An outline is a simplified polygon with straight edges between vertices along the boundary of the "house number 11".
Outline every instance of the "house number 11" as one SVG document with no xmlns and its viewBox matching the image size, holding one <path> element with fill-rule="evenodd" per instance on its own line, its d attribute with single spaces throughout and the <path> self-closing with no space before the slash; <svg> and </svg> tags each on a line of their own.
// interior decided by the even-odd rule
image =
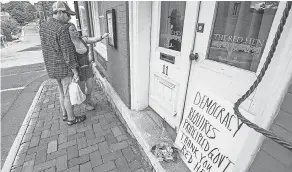
<svg viewBox="0 0 292 172">
<path fill-rule="evenodd" d="M 164 64 L 163 67 L 163 72 L 162 73 L 168 76 L 168 66 Z"/>
</svg>

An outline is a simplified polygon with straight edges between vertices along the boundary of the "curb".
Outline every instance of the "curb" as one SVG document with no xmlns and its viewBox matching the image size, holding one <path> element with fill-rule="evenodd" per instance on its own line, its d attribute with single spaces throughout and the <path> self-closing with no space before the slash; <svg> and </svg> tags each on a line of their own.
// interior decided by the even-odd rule
<svg viewBox="0 0 292 172">
<path fill-rule="evenodd" d="M 1 171 L 4 172 L 8 172 L 10 171 L 16 156 L 22 140 L 25 134 L 25 132 L 29 124 L 30 118 L 36 105 L 41 94 L 44 85 L 49 81 L 47 80 L 43 82 L 39 88 L 38 91 L 35 96 L 31 105 L 23 122 L 13 143 L 13 144 L 8 154 L 2 169 Z"/>
</svg>

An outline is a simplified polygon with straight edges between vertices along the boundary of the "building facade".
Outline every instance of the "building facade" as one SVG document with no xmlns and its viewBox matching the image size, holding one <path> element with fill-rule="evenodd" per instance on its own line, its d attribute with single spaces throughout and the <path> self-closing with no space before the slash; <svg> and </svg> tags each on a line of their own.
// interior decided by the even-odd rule
<svg viewBox="0 0 292 172">
<path fill-rule="evenodd" d="M 221 2 L 157 1 L 150 2 L 146 1 L 85 1 L 72 4 L 77 12 L 77 19 L 75 23 L 83 36 L 100 36 L 105 32 L 109 32 L 109 38 L 91 46 L 90 55 L 95 59 L 97 75 L 105 83 L 104 87 L 108 92 L 110 98 L 127 122 L 135 119 L 135 115 L 129 119 L 124 113 L 141 113 L 151 111 L 151 119 L 156 123 L 162 123 L 166 130 L 171 135 L 175 145 L 181 149 L 180 156 L 184 165 L 193 171 L 209 171 L 213 172 L 222 171 L 249 171 L 253 172 L 266 171 L 276 171 L 287 172 L 292 170 L 292 152 L 248 127 L 234 113 L 233 108 L 234 104 L 250 87 L 259 75 L 271 50 L 274 45 L 273 41 L 283 18 L 283 13 L 287 13 L 286 21 L 269 65 L 262 80 L 255 90 L 239 107 L 240 113 L 250 121 L 292 143 L 292 85 L 292 41 L 292 11 L 287 12 L 291 2 L 282 1 L 278 2 L 248 1 Z M 159 166 L 150 155 L 150 160 L 157 171 L 162 170 L 168 171 L 165 166 Z M 147 139 L 149 135 L 137 135 L 138 140 Z M 140 121 L 148 121 L 138 114 Z M 131 127 L 139 124 L 127 124 Z M 157 143 L 151 142 L 149 146 Z"/>
</svg>

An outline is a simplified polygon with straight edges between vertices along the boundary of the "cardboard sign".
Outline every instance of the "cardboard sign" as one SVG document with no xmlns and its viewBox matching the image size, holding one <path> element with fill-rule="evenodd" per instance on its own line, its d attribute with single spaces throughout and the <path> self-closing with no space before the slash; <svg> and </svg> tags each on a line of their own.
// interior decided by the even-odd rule
<svg viewBox="0 0 292 172">
<path fill-rule="evenodd" d="M 175 143 L 181 151 L 180 152 L 180 156 L 192 172 L 231 172 L 235 164 L 237 159 L 240 155 L 240 151 L 246 141 L 247 133 L 252 130 L 242 123 L 234 113 L 233 108 L 234 104 L 222 98 L 217 96 L 210 91 L 199 88 L 193 96 L 192 103 L 186 105 L 185 112 L 178 133 Z M 250 120 L 253 120 L 253 116 L 240 108 L 241 113 Z"/>
</svg>

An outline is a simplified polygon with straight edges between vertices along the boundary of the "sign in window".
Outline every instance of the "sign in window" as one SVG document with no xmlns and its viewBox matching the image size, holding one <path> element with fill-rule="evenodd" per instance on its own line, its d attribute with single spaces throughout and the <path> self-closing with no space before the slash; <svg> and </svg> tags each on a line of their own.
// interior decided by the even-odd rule
<svg viewBox="0 0 292 172">
<path fill-rule="evenodd" d="M 256 72 L 266 44 L 273 21 L 278 7 L 279 2 L 273 1 L 254 1 L 250 2 L 246 1 L 240 2 L 217 2 L 217 8 L 216 17 L 213 28 L 208 55 L 208 59 L 254 72 Z"/>
</svg>

